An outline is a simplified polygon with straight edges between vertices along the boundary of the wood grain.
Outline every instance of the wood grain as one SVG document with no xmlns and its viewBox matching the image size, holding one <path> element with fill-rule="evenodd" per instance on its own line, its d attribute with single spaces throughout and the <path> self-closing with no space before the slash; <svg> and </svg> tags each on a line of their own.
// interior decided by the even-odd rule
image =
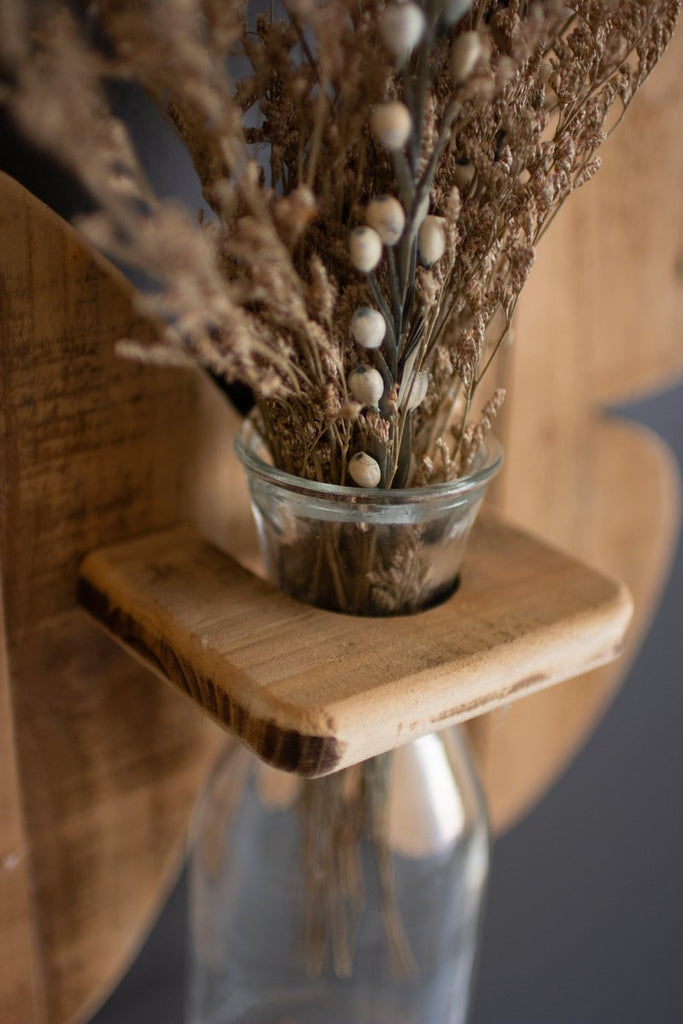
<svg viewBox="0 0 683 1024">
<path fill-rule="evenodd" d="M 612 659 L 620 649 L 631 611 L 631 599 L 620 584 L 497 520 L 486 520 L 476 526 L 464 560 L 460 590 L 444 604 L 415 616 L 385 619 L 353 618 L 303 606 L 247 571 L 188 528 L 166 531 L 92 552 L 81 565 L 81 602 L 123 645 L 166 677 L 272 766 L 312 777 L 357 763 L 423 734 L 469 718 Z"/>
<path fill-rule="evenodd" d="M 514 343 L 508 354 L 503 442 L 507 457 L 497 495 L 498 506 L 516 522 L 624 581 L 634 595 L 635 617 L 624 659 L 614 666 L 515 705 L 510 711 L 481 719 L 471 725 L 495 829 L 505 829 L 530 808 L 571 760 L 610 700 L 638 648 L 657 603 L 672 560 L 680 523 L 680 472 L 669 450 L 650 430 L 608 412 L 605 405 L 674 385 L 683 375 L 683 143 L 680 128 L 683 115 L 683 32 L 679 27 L 664 58 L 634 103 L 623 125 L 603 149 L 603 170 L 570 200 L 539 249 L 537 262 L 523 295 Z"/>
<path fill-rule="evenodd" d="M 0 801 L 0 1021 L 10 1024 L 42 1024 L 45 1020 L 41 969 L 36 947 L 33 898 L 28 844 L 26 838 L 18 779 L 4 622 L 0 599 L 0 777 L 2 789 Z"/>
<path fill-rule="evenodd" d="M 34 896 L 35 946 L 49 1024 L 85 1019 L 118 978 L 139 945 L 179 865 L 190 806 L 221 738 L 213 727 L 94 628 L 76 605 L 77 564 L 90 547 L 174 522 L 191 509 L 197 402 L 194 375 L 146 370 L 116 359 L 113 349 L 116 338 L 152 331 L 134 313 L 130 292 L 112 268 L 103 269 L 63 222 L 6 177 L 0 177 L 0 558 L 4 592 L 11 705 L 16 745 L 16 771 L 0 774 L 0 802 L 24 808 L 26 890 Z M 33 983 L 18 942 L 0 974 L 0 984 Z M 28 1015 L 1 1015 L 2 1024 L 27 1024 Z"/>
</svg>

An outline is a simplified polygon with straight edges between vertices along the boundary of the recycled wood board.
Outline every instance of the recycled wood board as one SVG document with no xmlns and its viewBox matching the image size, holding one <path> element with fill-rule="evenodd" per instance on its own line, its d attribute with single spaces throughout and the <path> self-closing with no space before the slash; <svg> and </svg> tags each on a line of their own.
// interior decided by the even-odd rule
<svg viewBox="0 0 683 1024">
<path fill-rule="evenodd" d="M 623 124 L 601 151 L 602 168 L 592 181 L 571 197 L 539 247 L 537 260 L 521 298 L 514 339 L 500 368 L 508 394 L 497 430 L 507 455 L 494 500 L 503 513 L 534 533 L 624 581 L 633 594 L 636 612 L 622 660 L 564 686 L 539 693 L 505 711 L 482 717 L 470 724 L 494 831 L 504 831 L 530 809 L 571 762 L 612 699 L 639 648 L 657 604 L 680 535 L 681 489 L 680 469 L 668 446 L 648 428 L 608 409 L 673 386 L 683 380 L 683 112 L 683 26 L 679 26 L 665 55 L 631 107 Z"/>
<path fill-rule="evenodd" d="M 191 513 L 195 492 L 198 393 L 193 375 L 149 373 L 114 356 L 114 342 L 123 335 L 146 336 L 155 329 L 135 313 L 130 288 L 111 266 L 86 250 L 72 229 L 13 181 L 0 174 L 0 570 L 5 630 L 0 629 L 0 1018 L 1 1024 L 60 1024 L 88 1019 L 133 958 L 181 865 L 188 817 L 197 791 L 222 741 L 218 731 L 118 648 L 77 608 L 77 565 L 90 547 L 130 536 L 134 531 L 160 529 Z"/>
<path fill-rule="evenodd" d="M 2 913 L 0 928 L 0 1022 L 32 1022 L 42 1017 L 44 1008 L 41 973 L 38 968 L 37 937 L 32 912 L 30 893 L 31 866 L 19 786 L 5 638 L 4 617 L 0 601 L 0 777 L 4 784 L 0 808 L 0 906 Z"/>
<path fill-rule="evenodd" d="M 379 754 L 413 738 L 466 719 L 611 660 L 619 652 L 632 609 L 630 597 L 621 584 L 494 518 L 476 527 L 464 560 L 460 590 L 444 604 L 413 617 L 352 618 L 312 608 L 293 600 L 237 564 L 186 526 L 90 552 L 81 567 L 79 590 L 80 602 L 119 642 L 169 680 L 273 767 L 310 777 L 321 776 Z"/>
</svg>

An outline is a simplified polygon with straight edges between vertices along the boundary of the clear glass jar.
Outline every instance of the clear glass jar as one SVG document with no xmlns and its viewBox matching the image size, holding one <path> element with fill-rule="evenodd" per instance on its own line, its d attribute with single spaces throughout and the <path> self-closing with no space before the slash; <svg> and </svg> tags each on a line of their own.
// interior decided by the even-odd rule
<svg viewBox="0 0 683 1024">
<path fill-rule="evenodd" d="M 486 811 L 463 740 L 456 729 L 426 736 L 363 766 L 317 780 L 303 780 L 268 767 L 232 741 L 204 791 L 196 811 L 190 873 L 191 954 L 188 1024 L 463 1024 L 466 1018 L 489 855 Z"/>
<path fill-rule="evenodd" d="M 234 446 L 245 469 L 268 579 L 299 600 L 325 609 L 359 615 L 383 615 L 413 613 L 445 600 L 457 586 L 458 570 L 469 532 L 481 505 L 488 484 L 502 464 L 502 451 L 494 437 L 480 450 L 470 473 L 456 480 L 420 488 L 392 490 L 336 486 L 304 480 L 280 471 L 268 463 L 264 442 L 250 421 L 245 421 Z"/>
<path fill-rule="evenodd" d="M 485 807 L 463 739 L 457 731 L 446 730 L 325 778 L 304 780 L 267 767 L 232 742 L 197 804 L 190 878 L 191 962 L 188 1024 L 461 1024 L 465 1020 L 488 862 L 488 833 Z M 328 486 L 292 477 L 268 464 L 262 440 L 249 421 L 241 431 L 235 448 L 245 467 L 269 580 L 296 598 L 329 610 L 360 615 L 412 614 L 447 598 L 454 590 L 465 543 L 488 483 L 503 461 L 499 446 L 492 440 L 464 479 L 431 487 L 391 491 Z"/>
</svg>

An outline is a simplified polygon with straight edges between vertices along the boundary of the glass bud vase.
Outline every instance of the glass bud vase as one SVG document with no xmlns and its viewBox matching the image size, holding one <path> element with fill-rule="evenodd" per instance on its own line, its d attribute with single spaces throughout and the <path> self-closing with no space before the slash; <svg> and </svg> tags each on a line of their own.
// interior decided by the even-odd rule
<svg viewBox="0 0 683 1024">
<path fill-rule="evenodd" d="M 488 833 L 485 807 L 464 740 L 456 729 L 419 738 L 394 751 L 320 779 L 304 779 L 271 769 L 231 740 L 198 802 L 190 874 L 191 951 L 188 1024 L 464 1024 L 488 865 Z M 448 598 L 455 591 L 463 548 L 487 486 L 502 461 L 499 447 L 492 441 L 465 478 L 431 487 L 391 491 L 329 486 L 292 477 L 269 465 L 260 435 L 247 421 L 235 446 L 246 470 L 267 575 L 272 582 L 296 598 L 332 611 L 358 615 L 413 614 Z"/>
<path fill-rule="evenodd" d="M 234 448 L 245 469 L 267 579 L 295 598 L 318 607 L 348 614 L 381 616 L 419 612 L 446 599 L 456 589 L 459 569 L 466 542 L 489 483 L 502 464 L 502 450 L 493 437 L 479 450 L 469 474 L 456 480 L 418 488 L 388 489 L 336 486 L 303 479 L 278 470 L 267 461 L 267 448 L 251 421 L 246 420 L 238 435 Z"/>
</svg>

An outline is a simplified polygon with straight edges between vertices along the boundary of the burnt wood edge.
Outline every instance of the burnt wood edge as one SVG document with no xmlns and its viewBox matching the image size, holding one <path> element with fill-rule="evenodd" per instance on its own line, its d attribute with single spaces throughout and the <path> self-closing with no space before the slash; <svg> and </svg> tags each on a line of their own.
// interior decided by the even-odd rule
<svg viewBox="0 0 683 1024">
<path fill-rule="evenodd" d="M 187 661 L 181 661 L 172 647 L 157 637 L 154 650 L 147 643 L 135 618 L 124 609 L 112 603 L 109 596 L 81 573 L 76 586 L 79 605 L 117 642 L 161 677 L 170 682 L 220 726 L 229 731 L 248 746 L 255 754 L 274 768 L 309 778 L 324 776 L 336 770 L 343 756 L 344 746 L 336 737 L 302 733 L 297 730 L 283 727 L 271 719 L 260 717 L 228 694 L 211 679 L 198 673 Z"/>
</svg>

